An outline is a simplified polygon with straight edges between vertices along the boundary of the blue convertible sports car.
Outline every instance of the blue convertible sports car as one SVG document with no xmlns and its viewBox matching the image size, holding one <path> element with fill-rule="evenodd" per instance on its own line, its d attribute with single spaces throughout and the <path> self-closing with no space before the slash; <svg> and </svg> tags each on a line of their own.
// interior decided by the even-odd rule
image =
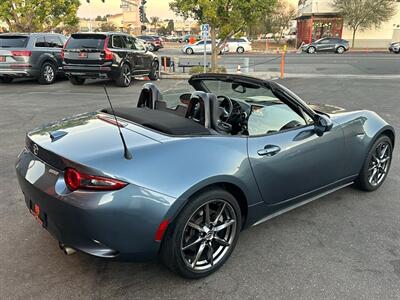
<svg viewBox="0 0 400 300">
<path fill-rule="evenodd" d="M 69 255 L 77 250 L 100 257 L 127 259 L 146 259 L 160 257 L 169 268 L 186 277 L 197 278 L 210 274 L 223 265 L 234 249 L 240 231 L 344 187 L 353 184 L 366 191 L 373 191 L 381 186 L 389 171 L 395 139 L 394 129 L 375 113 L 367 110 L 349 112 L 333 106 L 321 105 L 308 105 L 292 92 L 278 83 L 239 75 L 213 74 L 199 74 L 189 80 L 191 92 L 167 99 L 154 84 L 145 84 L 136 107 L 113 107 L 64 119 L 29 132 L 26 137 L 26 146 L 17 158 L 16 171 L 28 208 L 35 217 L 59 242 L 62 249 Z"/>
</svg>

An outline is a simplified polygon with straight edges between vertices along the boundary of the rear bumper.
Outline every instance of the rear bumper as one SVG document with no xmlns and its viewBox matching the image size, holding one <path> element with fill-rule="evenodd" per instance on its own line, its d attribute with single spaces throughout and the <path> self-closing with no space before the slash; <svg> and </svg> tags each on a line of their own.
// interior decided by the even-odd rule
<svg viewBox="0 0 400 300">
<path fill-rule="evenodd" d="M 63 171 L 57 170 L 40 160 L 25 148 L 17 160 L 16 169 L 19 184 L 24 195 L 26 204 L 31 211 L 35 211 L 35 204 L 40 208 L 39 218 L 43 227 L 51 233 L 58 241 L 67 246 L 98 257 L 127 259 L 132 260 L 144 260 L 156 257 L 161 243 L 154 241 L 155 234 L 174 199 L 164 195 L 131 184 L 120 190 L 111 192 L 95 192 L 81 191 L 69 192 L 65 185 L 63 177 Z"/>
<path fill-rule="evenodd" d="M 39 72 L 31 68 L 27 68 L 11 69 L 1 69 L 0 67 L 0 76 L 13 77 L 11 78 L 30 77 L 37 77 L 39 74 Z"/>
<path fill-rule="evenodd" d="M 79 76 L 85 78 L 110 78 L 116 75 L 111 66 L 100 66 L 78 65 L 68 65 L 64 64 L 63 69 L 64 73 L 68 76 Z"/>
</svg>

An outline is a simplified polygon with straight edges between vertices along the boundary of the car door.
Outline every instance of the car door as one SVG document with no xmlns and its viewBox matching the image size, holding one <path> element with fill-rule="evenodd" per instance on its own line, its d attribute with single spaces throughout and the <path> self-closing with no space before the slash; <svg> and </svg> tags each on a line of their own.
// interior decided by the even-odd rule
<svg viewBox="0 0 400 300">
<path fill-rule="evenodd" d="M 318 44 L 317 43 L 317 47 L 318 51 L 329 51 L 331 43 L 331 39 L 327 38 L 320 40 Z"/>
<path fill-rule="evenodd" d="M 133 52 L 134 60 L 136 64 L 135 73 L 138 74 L 147 74 L 151 68 L 152 59 L 152 55 L 146 51 L 146 48 L 144 44 L 136 38 L 128 36 L 127 38 L 132 52 Z"/>
<path fill-rule="evenodd" d="M 270 205 L 275 205 L 300 200 L 334 186 L 337 181 L 343 177 L 341 172 L 344 152 L 344 139 L 343 132 L 340 126 L 334 125 L 332 129 L 321 136 L 317 136 L 311 117 L 300 109 L 296 111 L 283 102 L 275 101 L 268 105 L 260 106 L 253 106 L 248 123 L 249 134 L 248 141 L 248 155 L 257 182 L 264 201 Z M 298 126 L 288 128 L 287 124 L 295 121 Z"/>
</svg>

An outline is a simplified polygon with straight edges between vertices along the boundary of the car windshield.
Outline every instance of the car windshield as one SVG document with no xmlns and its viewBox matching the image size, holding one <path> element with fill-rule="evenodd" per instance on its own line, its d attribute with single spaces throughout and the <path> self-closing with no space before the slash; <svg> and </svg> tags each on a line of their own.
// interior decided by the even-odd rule
<svg viewBox="0 0 400 300">
<path fill-rule="evenodd" d="M 27 44 L 28 40 L 28 37 L 24 36 L 0 36 L 0 48 L 25 48 Z"/>
<path fill-rule="evenodd" d="M 270 89 L 247 83 L 234 83 L 225 81 L 215 80 L 203 80 L 204 84 L 208 90 L 216 95 L 224 95 L 236 100 L 242 101 L 253 104 L 258 104 L 265 105 L 271 103 L 282 103 L 273 93 Z"/>
<path fill-rule="evenodd" d="M 66 49 L 103 49 L 106 37 L 103 35 L 73 35 L 68 42 L 66 46 Z"/>
</svg>

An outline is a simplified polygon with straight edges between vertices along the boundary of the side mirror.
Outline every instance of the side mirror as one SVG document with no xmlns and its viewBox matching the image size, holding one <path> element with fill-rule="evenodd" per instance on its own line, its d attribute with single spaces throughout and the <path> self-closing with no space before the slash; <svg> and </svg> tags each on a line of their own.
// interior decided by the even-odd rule
<svg viewBox="0 0 400 300">
<path fill-rule="evenodd" d="M 331 130 L 333 126 L 333 122 L 332 121 L 328 116 L 324 115 L 318 115 L 317 118 L 314 129 L 315 129 L 315 131 L 318 136 L 322 136 L 325 132 L 327 132 Z"/>
</svg>

